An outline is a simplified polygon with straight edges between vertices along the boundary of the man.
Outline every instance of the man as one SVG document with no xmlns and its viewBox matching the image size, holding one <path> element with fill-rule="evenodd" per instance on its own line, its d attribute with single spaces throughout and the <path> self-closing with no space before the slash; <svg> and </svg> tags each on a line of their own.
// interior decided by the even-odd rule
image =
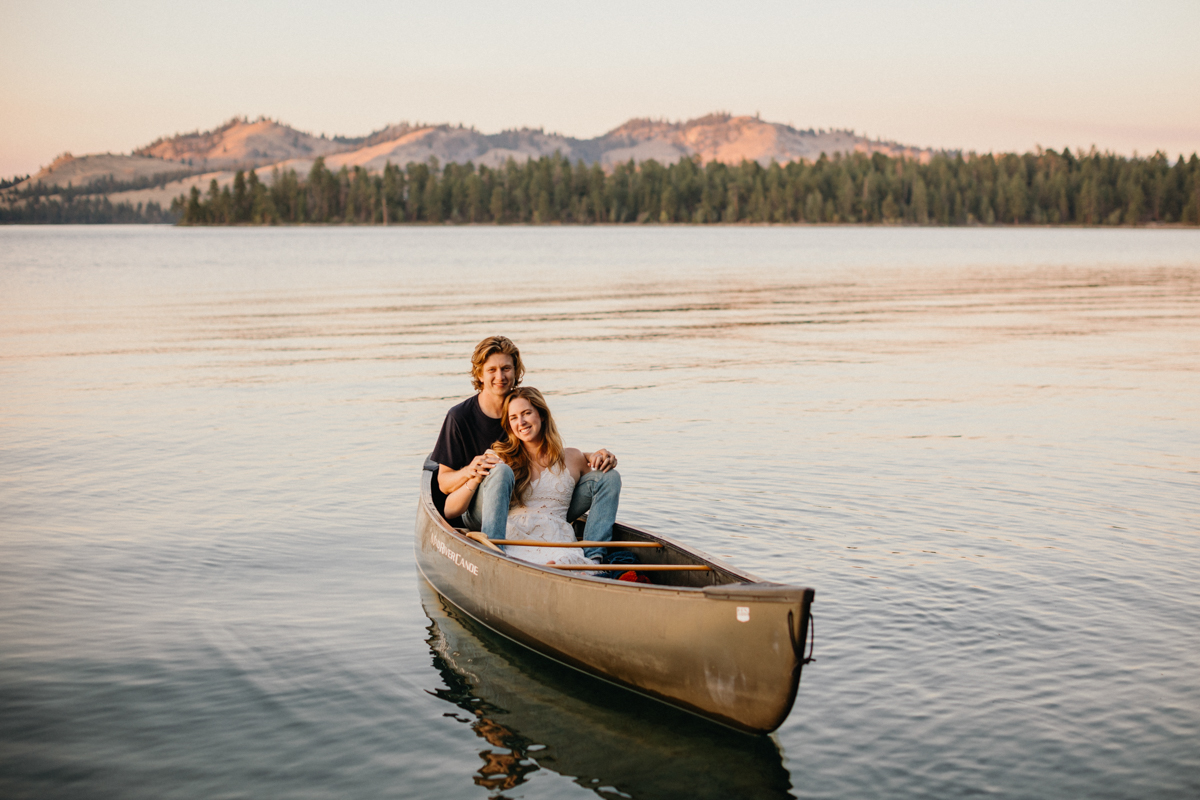
<svg viewBox="0 0 1200 800">
<path fill-rule="evenodd" d="M 472 379 L 476 394 L 449 410 L 431 457 L 440 467 L 433 484 L 433 499 L 439 511 L 444 514 L 446 497 L 474 477 L 483 478 L 469 506 L 453 524 L 483 533 L 488 539 L 504 539 L 514 480 L 511 469 L 488 451 L 493 443 L 504 436 L 501 419 L 505 398 L 521 381 L 525 373 L 518 349 L 507 337 L 493 336 L 485 339 L 477 345 L 472 356 Z M 605 530 L 609 539 L 619 503 L 620 476 L 614 469 L 618 459 L 604 448 L 591 453 L 583 453 L 593 470 L 582 476 L 574 491 L 568 511 L 568 521 L 573 521 L 588 511 L 584 540 L 597 541 Z M 590 558 L 603 558 L 605 548 L 587 548 L 584 554 Z"/>
</svg>

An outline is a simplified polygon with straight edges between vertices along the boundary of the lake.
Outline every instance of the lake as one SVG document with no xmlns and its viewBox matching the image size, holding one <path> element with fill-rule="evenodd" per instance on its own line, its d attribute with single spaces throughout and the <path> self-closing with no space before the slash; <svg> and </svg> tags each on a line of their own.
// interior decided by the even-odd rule
<svg viewBox="0 0 1200 800">
<path fill-rule="evenodd" d="M 227 229 L 0 227 L 0 794 L 7 798 L 489 798 L 1196 797 L 1200 782 L 1200 230 L 785 227 L 447 227 Z M 469 353 L 477 340 L 499 332 L 520 344 L 529 384 L 546 392 L 567 445 L 615 451 L 624 481 L 620 519 L 683 541 L 766 579 L 814 587 L 815 653 L 788 721 L 771 737 L 748 737 L 590 679 L 516 648 L 444 607 L 416 572 L 411 549 L 420 471 L 448 408 L 470 393 Z"/>
</svg>

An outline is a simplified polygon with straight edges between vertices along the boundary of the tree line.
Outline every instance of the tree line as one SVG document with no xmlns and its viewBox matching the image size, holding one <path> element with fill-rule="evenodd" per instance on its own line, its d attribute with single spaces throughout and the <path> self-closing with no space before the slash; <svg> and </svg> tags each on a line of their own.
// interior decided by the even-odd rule
<svg viewBox="0 0 1200 800">
<path fill-rule="evenodd" d="M 0 223 L 68 224 L 139 223 L 175 223 L 180 216 L 155 202 L 133 204 L 127 201 L 112 202 L 107 195 L 128 191 L 159 187 L 196 173 L 189 170 L 156 173 L 150 176 L 139 176 L 127 181 L 116 180 L 112 174 L 104 175 L 79 186 L 47 185 L 40 181 L 20 188 L 12 188 L 27 178 L 15 176 L 11 182 L 0 182 L 0 190 L 8 189 L 0 199 Z"/>
<path fill-rule="evenodd" d="M 47 185 L 40 180 L 34 184 L 11 190 L 7 195 L 12 198 L 29 199 L 35 197 L 48 197 L 57 196 L 66 202 L 81 196 L 105 195 L 129 191 L 164 187 L 169 183 L 196 174 L 196 170 L 178 170 L 155 173 L 149 176 L 137 176 L 130 180 L 118 180 L 111 174 L 98 176 L 83 184 L 76 186 L 69 182 L 66 187 L 55 184 Z"/>
<path fill-rule="evenodd" d="M 133 204 L 129 202 L 114 203 L 107 197 L 72 197 L 65 199 L 54 197 L 47 199 L 40 196 L 35 196 L 22 202 L 9 205 L 0 203 L 0 223 L 49 224 L 174 223 L 179 219 L 178 214 L 163 209 L 159 203 L 155 202 Z"/>
<path fill-rule="evenodd" d="M 29 179 L 30 175 L 26 174 L 25 176 L 15 175 L 10 179 L 0 179 L 0 190 L 7 189 Z"/>
<path fill-rule="evenodd" d="M 973 156 L 941 153 L 924 164 L 912 159 L 860 154 L 765 166 L 747 161 L 734 165 L 686 160 L 665 166 L 654 161 L 618 164 L 610 172 L 556 155 L 495 168 L 453 163 L 441 167 L 435 159 L 401 168 L 390 163 L 376 175 L 360 167 L 332 172 L 320 158 L 303 178 L 292 170 L 276 170 L 266 183 L 253 171 L 239 171 L 230 187 L 211 182 L 205 194 L 195 188 L 165 209 L 154 203 L 133 205 L 95 196 L 97 189 L 112 192 L 161 184 L 180 175 L 166 173 L 128 182 L 107 181 L 87 188 L 26 187 L 0 205 L 0 222 L 51 223 L 174 222 L 208 225 L 303 223 L 502 223 L 775 222 L 931 224 L 940 225 L 1009 224 L 1135 225 L 1157 223 L 1198 224 L 1200 207 L 1200 157 L 1170 161 L 1162 154 L 1135 159 L 1100 153 L 1045 150 L 1034 153 Z"/>
<path fill-rule="evenodd" d="M 1139 225 L 1153 223 L 1197 224 L 1200 207 L 1200 157 L 1170 161 L 1162 153 L 1140 159 L 1092 152 L 1040 151 L 1035 153 L 970 156 L 940 154 L 927 161 L 860 154 L 764 166 L 748 160 L 736 165 L 685 159 L 666 166 L 653 161 L 620 163 L 610 172 L 556 155 L 495 168 L 466 164 L 410 163 L 403 169 L 390 163 L 377 175 L 359 167 L 330 171 L 319 157 L 303 179 L 292 170 L 275 171 L 269 184 L 252 171 L 237 173 L 232 185 L 221 188 L 214 179 L 204 195 L 195 187 L 171 206 L 184 224 L 371 223 L 608 223 L 681 222 L 834 223 Z"/>
</svg>

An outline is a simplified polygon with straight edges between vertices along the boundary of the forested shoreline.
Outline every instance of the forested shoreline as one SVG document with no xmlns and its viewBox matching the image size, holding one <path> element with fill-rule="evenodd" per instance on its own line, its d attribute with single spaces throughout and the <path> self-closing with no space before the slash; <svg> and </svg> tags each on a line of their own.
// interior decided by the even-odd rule
<svg viewBox="0 0 1200 800">
<path fill-rule="evenodd" d="M 109 175 L 83 186 L 47 186 L 39 182 L 21 189 L 11 188 L 29 176 L 0 182 L 0 189 L 8 189 L 8 205 L 0 205 L 0 222 L 46 224 L 172 223 L 178 221 L 179 216 L 155 202 L 133 204 L 127 201 L 112 202 L 108 194 L 142 189 L 163 187 L 173 181 L 196 173 L 188 169 L 158 173 L 126 181 L 119 181 Z"/>
<path fill-rule="evenodd" d="M 319 158 L 305 179 L 290 171 L 275 174 L 270 186 L 251 173 L 238 173 L 232 186 L 221 189 L 213 182 L 204 196 L 197 189 L 171 206 L 184 224 L 375 223 L 423 222 L 428 223 L 897 223 L 941 225 L 1010 224 L 1136 225 L 1158 223 L 1196 224 L 1200 202 L 1200 157 L 1170 163 L 1162 154 L 1144 158 L 1048 151 L 1023 155 L 979 156 L 938 155 L 927 163 L 875 154 L 762 166 L 754 161 L 733 165 L 685 160 L 666 166 L 653 162 L 619 164 L 610 172 L 554 155 L 494 169 L 466 164 L 409 163 L 404 169 L 390 164 L 374 175 L 359 167 L 331 172 Z"/>
<path fill-rule="evenodd" d="M 765 166 L 748 161 L 735 165 L 684 160 L 665 166 L 654 161 L 620 163 L 610 171 L 555 155 L 497 168 L 451 163 L 441 167 L 435 159 L 402 167 L 391 164 L 375 175 L 358 166 L 332 172 L 319 157 L 305 177 L 292 170 L 275 171 L 270 182 L 260 181 L 255 171 L 237 172 L 231 187 L 211 182 L 205 194 L 196 187 L 166 208 L 110 203 L 107 198 L 31 196 L 23 206 L 0 207 L 0 222 L 179 222 L 184 225 L 467 223 L 535 224 L 652 223 L 837 223 L 941 225 L 1197 225 L 1200 218 L 1200 157 L 1171 161 L 1163 155 L 1129 158 L 1108 154 L 1048 150 L 1020 155 L 937 155 L 924 164 L 912 159 L 860 154 Z"/>
<path fill-rule="evenodd" d="M 48 197 L 36 195 L 19 203 L 0 205 L 0 223 L 17 224 L 140 224 L 175 223 L 179 221 L 179 215 L 155 202 L 133 204 L 127 201 L 114 203 L 106 196 L 92 197 L 88 196 Z"/>
</svg>

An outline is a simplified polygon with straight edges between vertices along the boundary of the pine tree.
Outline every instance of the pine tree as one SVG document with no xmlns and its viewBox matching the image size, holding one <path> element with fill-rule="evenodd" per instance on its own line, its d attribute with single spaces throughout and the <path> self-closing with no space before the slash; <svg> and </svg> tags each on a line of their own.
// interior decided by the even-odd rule
<svg viewBox="0 0 1200 800">
<path fill-rule="evenodd" d="M 249 222 L 251 217 L 251 201 L 248 195 L 245 174 L 241 169 L 235 173 L 231 214 L 232 222 L 237 223 Z"/>
<path fill-rule="evenodd" d="M 928 206 L 928 192 L 926 184 L 922 177 L 918 174 L 913 182 L 912 191 L 912 201 L 911 205 L 913 218 L 917 223 L 923 225 L 929 223 Z"/>
<path fill-rule="evenodd" d="M 205 215 L 200 202 L 200 192 L 197 186 L 193 185 L 190 190 L 189 197 L 183 219 L 186 224 L 202 224 L 205 220 Z"/>
</svg>

